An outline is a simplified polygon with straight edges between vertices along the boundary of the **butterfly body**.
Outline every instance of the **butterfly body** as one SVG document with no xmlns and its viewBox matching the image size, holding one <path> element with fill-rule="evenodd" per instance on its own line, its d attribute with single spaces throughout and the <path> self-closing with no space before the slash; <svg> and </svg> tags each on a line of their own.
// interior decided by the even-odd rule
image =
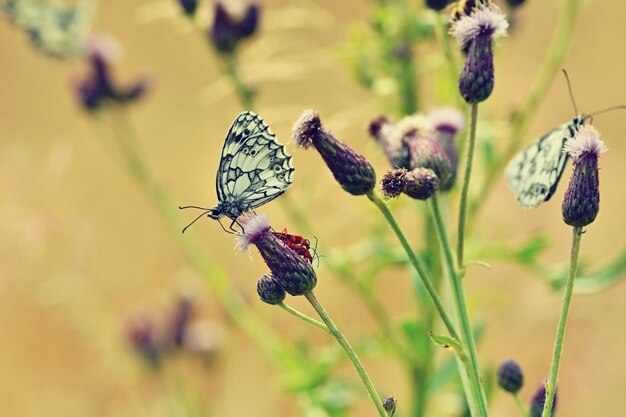
<svg viewBox="0 0 626 417">
<path fill-rule="evenodd" d="M 514 157 L 509 164 L 506 170 L 506 181 L 515 194 L 520 205 L 525 208 L 533 208 L 550 199 L 555 192 L 566 165 L 569 155 L 562 150 L 566 140 L 573 137 L 586 120 L 585 115 L 580 114 L 569 122 L 556 127 L 545 134 Z"/>
<path fill-rule="evenodd" d="M 226 216 L 235 223 L 239 216 L 248 210 L 257 208 L 284 193 L 291 183 L 294 169 L 291 163 L 291 157 L 285 150 L 285 146 L 279 143 L 267 124 L 255 113 L 248 111 L 238 115 L 231 126 L 226 136 L 216 177 L 216 187 L 218 199 L 218 204 L 213 208 L 206 211 L 207 216 L 217 221 Z"/>
</svg>

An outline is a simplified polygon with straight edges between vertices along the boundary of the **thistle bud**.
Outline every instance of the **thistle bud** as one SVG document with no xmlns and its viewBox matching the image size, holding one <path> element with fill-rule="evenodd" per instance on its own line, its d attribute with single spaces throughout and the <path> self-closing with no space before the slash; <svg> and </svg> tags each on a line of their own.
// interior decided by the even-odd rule
<svg viewBox="0 0 626 417">
<path fill-rule="evenodd" d="M 315 272 L 309 262 L 300 256 L 276 237 L 271 228 L 265 215 L 258 215 L 251 213 L 238 218 L 243 230 L 237 237 L 237 246 L 245 251 L 251 245 L 255 245 L 272 273 L 272 278 L 288 293 L 294 296 L 303 295 L 309 292 L 315 287 L 317 280 Z"/>
<path fill-rule="evenodd" d="M 525 0 L 506 0 L 506 4 L 507 3 L 509 7 L 513 9 L 522 5 L 525 3 Z"/>
<path fill-rule="evenodd" d="M 436 141 L 441 145 L 449 160 L 451 165 L 451 177 L 447 185 L 448 189 L 452 187 L 456 180 L 458 165 L 458 154 L 455 141 L 457 136 L 464 128 L 464 119 L 462 113 L 454 109 L 444 108 L 433 111 L 427 116 L 435 132 Z"/>
<path fill-rule="evenodd" d="M 166 342 L 169 347 L 181 347 L 184 343 L 184 339 L 185 333 L 193 317 L 195 308 L 191 298 L 184 296 L 180 296 L 176 302 L 176 304 L 170 318 L 169 330 L 167 334 L 167 338 Z"/>
<path fill-rule="evenodd" d="M 599 211 L 599 205 L 600 197 L 599 192 L 598 161 L 600 154 L 608 150 L 600 138 L 600 133 L 591 126 L 582 126 L 575 136 L 567 140 L 564 146 L 564 152 L 568 152 L 572 158 L 574 165 L 574 170 L 564 197 L 562 208 L 563 219 L 566 224 L 577 227 L 583 227 L 593 222 Z"/>
<path fill-rule="evenodd" d="M 423 168 L 419 168 L 409 171 L 403 168 L 398 168 L 387 172 L 383 177 L 381 181 L 383 196 L 387 199 L 396 197 L 403 193 L 414 199 L 425 200 L 431 197 L 437 189 L 439 180 L 436 175 L 431 169 Z"/>
<path fill-rule="evenodd" d="M 498 366 L 497 375 L 497 381 L 499 386 L 504 390 L 515 395 L 520 390 L 523 385 L 523 373 L 521 367 L 513 360 L 507 360 Z"/>
<path fill-rule="evenodd" d="M 531 400 L 529 409 L 529 413 L 531 417 L 541 417 L 543 412 L 546 396 L 546 389 L 545 384 L 542 383 L 537 389 Z M 554 416 L 556 410 L 557 402 L 557 397 L 558 391 L 555 391 L 552 407 L 551 411 L 550 416 Z"/>
<path fill-rule="evenodd" d="M 293 139 L 296 144 L 305 149 L 313 146 L 320 154 L 338 182 L 344 190 L 353 195 L 363 195 L 372 191 L 376 183 L 376 176 L 372 165 L 361 155 L 357 153 L 351 148 L 337 139 L 322 126 L 319 116 L 314 110 L 305 110 L 293 126 Z"/>
<path fill-rule="evenodd" d="M 469 14 L 461 16 L 452 23 L 451 32 L 460 45 L 463 51 L 467 53 L 465 64 L 459 79 L 459 88 L 462 96 L 468 103 L 473 104 L 486 100 L 490 95 L 494 86 L 494 71 L 492 45 L 495 38 L 505 35 L 508 25 L 505 16 L 495 4 L 487 4 L 479 3 Z"/>
<path fill-rule="evenodd" d="M 425 6 L 436 11 L 440 11 L 444 9 L 448 4 L 451 0 L 425 0 Z"/>
<path fill-rule="evenodd" d="M 408 141 L 414 133 L 416 127 L 412 124 L 405 121 L 408 119 L 415 119 L 410 117 L 404 119 L 397 124 L 392 123 L 387 117 L 383 115 L 376 118 L 370 122 L 369 129 L 370 134 L 382 147 L 389 161 L 394 168 L 409 168 L 410 164 L 409 149 Z"/>
<path fill-rule="evenodd" d="M 257 292 L 261 300 L 266 303 L 272 305 L 280 304 L 286 297 L 286 293 L 284 289 L 272 278 L 271 274 L 265 274 L 258 280 L 257 285 Z"/>
<path fill-rule="evenodd" d="M 257 29 L 259 18 L 259 6 L 255 4 L 248 5 L 242 17 L 238 17 L 231 14 L 221 2 L 217 1 L 214 8 L 214 18 L 210 33 L 210 38 L 217 51 L 224 54 L 232 54 L 235 50 L 242 40 L 253 35 Z"/>
<path fill-rule="evenodd" d="M 149 317 L 143 315 L 132 320 L 127 327 L 127 338 L 134 349 L 138 354 L 151 368 L 155 369 L 159 367 L 161 359 L 161 346 L 158 344 L 156 336 L 156 327 L 154 321 Z"/>
<path fill-rule="evenodd" d="M 195 15 L 197 8 L 198 4 L 198 0 L 178 0 L 178 2 L 186 16 L 192 17 Z"/>
<path fill-rule="evenodd" d="M 396 408 L 397 404 L 397 400 L 393 396 L 389 396 L 385 398 L 384 399 L 382 404 L 384 409 L 389 417 L 393 417 L 395 413 Z"/>
<path fill-rule="evenodd" d="M 439 179 L 439 186 L 442 190 L 446 190 L 451 187 L 452 171 L 452 165 L 448 157 L 442 147 L 430 132 L 424 132 L 415 137 L 410 143 L 411 168 L 428 168 L 432 170 Z"/>
</svg>

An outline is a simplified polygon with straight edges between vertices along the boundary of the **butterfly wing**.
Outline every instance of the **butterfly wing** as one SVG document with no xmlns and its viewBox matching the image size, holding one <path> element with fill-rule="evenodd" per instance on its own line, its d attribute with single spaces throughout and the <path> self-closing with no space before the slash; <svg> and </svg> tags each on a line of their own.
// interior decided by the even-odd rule
<svg viewBox="0 0 626 417">
<path fill-rule="evenodd" d="M 232 204 L 245 209 L 258 207 L 281 195 L 291 183 L 294 169 L 291 163 L 291 156 L 286 153 L 284 145 L 280 144 L 267 124 L 256 114 L 248 111 L 242 113 L 237 117 L 228 131 L 222 152 L 222 156 L 216 179 L 216 185 L 219 201 Z"/>
<path fill-rule="evenodd" d="M 563 146 L 566 140 L 575 134 L 584 121 L 584 116 L 580 115 L 571 121 L 555 128 L 545 134 L 514 157 L 506 169 L 506 181 L 515 194 L 520 205 L 525 208 L 533 208 L 550 199 L 556 190 L 559 181 L 564 171 L 569 155 L 563 151 Z"/>
</svg>

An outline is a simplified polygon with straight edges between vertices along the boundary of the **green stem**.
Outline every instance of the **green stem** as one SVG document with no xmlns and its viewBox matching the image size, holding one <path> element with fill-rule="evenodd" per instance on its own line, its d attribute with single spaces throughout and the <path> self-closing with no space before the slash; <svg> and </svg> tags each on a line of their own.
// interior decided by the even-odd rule
<svg viewBox="0 0 626 417">
<path fill-rule="evenodd" d="M 569 274 L 559 320 L 554 348 L 549 380 L 546 384 L 546 395 L 542 417 L 548 417 L 552 415 L 553 402 L 556 390 L 558 374 L 566 323 L 572 296 L 578 260 L 582 231 L 582 227 L 573 227 L 573 239 L 571 253 Z"/>
<path fill-rule="evenodd" d="M 295 317 L 304 321 L 330 334 L 332 334 L 326 325 L 310 317 L 287 305 L 283 301 L 277 305 L 287 312 Z"/>
<path fill-rule="evenodd" d="M 512 394 L 516 405 L 518 409 L 523 417 L 530 417 L 528 411 L 522 402 L 518 394 Z"/>
<path fill-rule="evenodd" d="M 519 149 L 524 135 L 539 106 L 554 78 L 561 68 L 571 46 L 574 25 L 582 0 L 564 0 L 562 16 L 558 25 L 538 76 L 527 97 L 524 101 L 525 105 L 514 119 L 510 136 L 507 147 L 500 157 L 496 160 L 494 168 L 488 172 L 477 194 L 478 198 L 472 203 L 471 212 L 476 213 L 487 199 L 487 195 L 490 194 L 495 184 L 500 178 L 505 167 Z"/>
<path fill-rule="evenodd" d="M 464 252 L 465 228 L 467 209 L 467 204 L 472 167 L 474 149 L 475 145 L 478 107 L 477 102 L 471 105 L 469 136 L 467 146 L 467 151 L 465 157 L 465 167 L 461 194 L 459 214 L 457 238 L 457 267 L 463 277 L 464 273 Z"/>
<path fill-rule="evenodd" d="M 332 334 L 341 346 L 353 364 L 366 389 L 375 405 L 378 412 L 381 417 L 387 417 L 387 413 L 383 407 L 381 398 L 373 384 L 369 376 L 365 370 L 356 353 L 342 333 L 337 327 L 315 296 L 313 292 L 310 292 L 304 295 L 317 312 Z"/>
<path fill-rule="evenodd" d="M 453 323 L 447 313 L 443 304 L 430 280 L 427 276 L 423 267 L 413 251 L 404 234 L 384 201 L 382 201 L 373 191 L 367 194 L 368 198 L 373 202 L 382 213 L 396 235 L 407 255 L 411 264 L 415 270 L 418 276 L 421 280 L 438 313 L 451 337 L 459 340 L 458 336 Z"/>
<path fill-rule="evenodd" d="M 244 110 L 254 110 L 254 98 L 255 92 L 252 88 L 245 84 L 241 76 L 237 59 L 234 55 L 223 56 L 223 61 L 225 65 L 225 72 L 231 80 L 238 98 Z"/>
<path fill-rule="evenodd" d="M 479 415 L 486 416 L 487 412 L 486 398 L 481 380 L 474 337 L 472 331 L 461 278 L 455 267 L 452 251 L 443 219 L 440 210 L 438 196 L 436 192 L 431 198 L 431 204 L 437 232 L 440 241 L 451 282 L 453 296 L 464 344 L 468 351 L 470 369 L 467 369 L 470 384 L 475 404 L 478 408 Z"/>
</svg>

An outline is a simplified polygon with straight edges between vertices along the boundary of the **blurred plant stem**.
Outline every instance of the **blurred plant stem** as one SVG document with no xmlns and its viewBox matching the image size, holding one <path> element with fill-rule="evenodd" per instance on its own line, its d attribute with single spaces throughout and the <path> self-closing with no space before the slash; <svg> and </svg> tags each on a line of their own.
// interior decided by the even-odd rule
<svg viewBox="0 0 626 417">
<path fill-rule="evenodd" d="M 582 227 L 573 227 L 573 235 L 568 278 L 557 330 L 549 379 L 545 386 L 546 388 L 546 394 L 542 417 L 548 417 L 552 416 L 553 401 L 556 392 L 559 367 L 566 324 L 573 291 L 579 253 L 581 236 L 583 232 Z"/>
<path fill-rule="evenodd" d="M 465 237 L 466 219 L 467 215 L 469 187 L 471 176 L 474 150 L 475 146 L 478 109 L 478 104 L 476 103 L 470 105 L 470 126 L 466 152 L 465 157 L 464 172 L 460 200 L 457 237 L 457 268 L 461 277 L 465 276 L 464 253 Z"/>
<path fill-rule="evenodd" d="M 287 312 L 295 317 L 320 329 L 330 334 L 332 334 L 326 325 L 291 307 L 287 305 L 283 302 L 282 302 L 277 305 Z"/>
<path fill-rule="evenodd" d="M 486 398 L 482 384 L 480 374 L 480 370 L 477 357 L 474 336 L 472 331 L 464 293 L 462 279 L 463 275 L 456 268 L 451 247 L 439 204 L 439 198 L 436 192 L 431 198 L 431 202 L 432 210 L 437 232 L 442 249 L 451 285 L 455 307 L 458 316 L 464 349 L 467 349 L 467 356 L 469 357 L 470 369 L 466 370 L 468 374 L 469 382 L 471 389 L 471 400 L 468 395 L 468 399 L 471 409 L 473 406 L 476 410 L 472 415 L 487 416 L 487 409 Z M 473 108 L 477 107 L 474 103 Z"/>
<path fill-rule="evenodd" d="M 544 97 L 554 78 L 561 68 L 571 46 L 574 25 L 581 5 L 581 0 L 563 0 L 563 10 L 559 24 L 555 30 L 554 35 L 542 67 L 527 97 L 524 101 L 524 107 L 514 116 L 508 144 L 500 156 L 495 159 L 493 168 L 487 172 L 476 198 L 471 202 L 470 213 L 472 217 L 476 215 L 488 199 L 488 195 L 492 192 L 495 184 L 500 178 L 505 167 L 521 146 L 523 138 L 536 112 L 541 101 Z"/>
<path fill-rule="evenodd" d="M 238 58 L 235 54 L 222 55 L 218 54 L 218 56 L 222 61 L 224 68 L 224 72 L 229 78 L 234 88 L 239 101 L 244 111 L 248 110 L 253 111 L 254 107 L 255 90 L 244 82 L 241 74 L 238 62 Z"/>
<path fill-rule="evenodd" d="M 515 403 L 522 416 L 523 417 L 530 417 L 528 410 L 526 408 L 522 402 L 518 394 L 516 393 L 512 394 Z"/>
<path fill-rule="evenodd" d="M 234 288 L 224 267 L 218 260 L 205 251 L 201 243 L 191 235 L 181 236 L 182 227 L 178 205 L 170 193 L 157 179 L 150 169 L 144 157 L 139 150 L 139 142 L 123 108 L 114 108 L 110 114 L 110 119 L 99 119 L 106 123 L 112 132 L 121 155 L 121 161 L 126 171 L 148 198 L 159 214 L 190 264 L 205 280 L 219 304 L 238 327 L 242 331 L 261 348 L 274 363 L 284 364 L 288 354 L 280 339 L 257 315 L 238 292 Z"/>
<path fill-rule="evenodd" d="M 604 290 L 626 278 L 626 248 L 623 248 L 614 261 L 607 265 L 602 269 L 593 274 L 582 276 L 578 276 L 574 285 L 574 293 L 579 294 L 592 294 Z M 561 289 L 567 285 L 568 279 L 567 274 L 565 276 L 554 279 L 549 283 L 556 289 Z"/>
<path fill-rule="evenodd" d="M 346 354 L 350 359 L 376 407 L 378 412 L 381 417 L 387 417 L 387 413 L 383 407 L 382 403 L 382 399 L 376 390 L 369 376 L 365 370 L 356 353 L 342 333 L 337 327 L 316 297 L 312 291 L 304 295 L 326 325 L 332 334 L 344 350 Z"/>
<path fill-rule="evenodd" d="M 447 64 L 449 84 L 454 87 L 458 86 L 459 70 L 459 65 L 457 61 L 456 56 L 452 47 L 448 33 L 448 26 L 441 12 L 433 12 L 435 19 L 435 23 L 434 28 L 444 53 L 444 56 Z M 459 94 L 454 94 L 456 101 L 456 105 L 459 109 L 463 109 L 467 106 L 465 102 Z"/>
</svg>

